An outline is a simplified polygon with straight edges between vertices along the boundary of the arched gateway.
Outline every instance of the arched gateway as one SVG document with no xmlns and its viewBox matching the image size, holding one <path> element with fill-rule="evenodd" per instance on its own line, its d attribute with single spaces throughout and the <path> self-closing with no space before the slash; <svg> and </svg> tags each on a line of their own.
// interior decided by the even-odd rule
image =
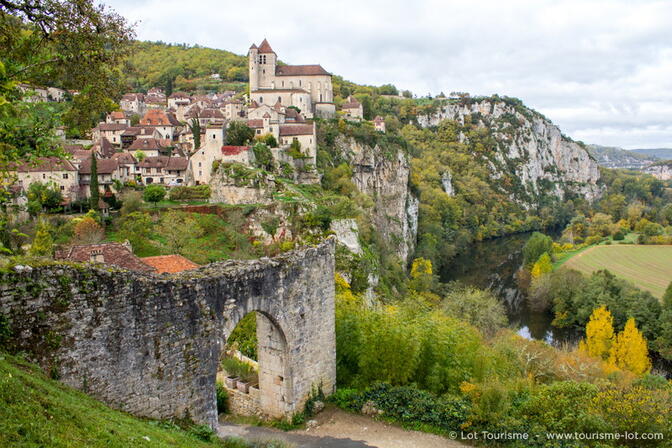
<svg viewBox="0 0 672 448">
<path fill-rule="evenodd" d="M 320 385 L 326 394 L 335 387 L 334 270 L 334 241 L 329 239 L 317 247 L 294 251 L 274 258 L 249 261 L 224 261 L 179 274 L 157 276 L 124 271 L 115 268 L 56 264 L 35 267 L 17 266 L 0 275 L 0 313 L 10 321 L 12 348 L 29 352 L 38 363 L 68 384 L 84 391 L 119 409 L 138 415 L 155 418 L 190 417 L 198 422 L 216 425 L 215 380 L 219 359 L 226 338 L 241 318 L 251 311 L 257 311 L 260 371 L 260 408 L 270 416 L 289 416 L 301 410 L 313 387 Z"/>
</svg>

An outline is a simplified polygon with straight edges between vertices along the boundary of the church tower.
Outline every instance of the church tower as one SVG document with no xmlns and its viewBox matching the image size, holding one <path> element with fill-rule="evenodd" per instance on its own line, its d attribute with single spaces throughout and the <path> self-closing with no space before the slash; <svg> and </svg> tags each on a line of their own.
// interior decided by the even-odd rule
<svg viewBox="0 0 672 448">
<path fill-rule="evenodd" d="M 258 90 L 259 79 L 258 75 L 259 71 L 258 56 L 258 47 L 253 43 L 248 52 L 249 74 L 249 79 L 250 91 Z"/>
<path fill-rule="evenodd" d="M 275 83 L 275 77 L 277 56 L 266 39 L 264 39 L 257 50 L 257 56 L 258 66 L 257 64 L 258 88 L 261 89 L 276 88 Z"/>
</svg>

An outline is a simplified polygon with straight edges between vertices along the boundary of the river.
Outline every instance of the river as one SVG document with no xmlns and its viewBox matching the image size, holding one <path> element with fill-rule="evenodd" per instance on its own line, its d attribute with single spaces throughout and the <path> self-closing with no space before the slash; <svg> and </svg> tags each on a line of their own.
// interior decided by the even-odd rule
<svg viewBox="0 0 672 448">
<path fill-rule="evenodd" d="M 522 249 L 532 233 L 525 233 L 507 236 L 472 244 L 439 273 L 442 282 L 457 281 L 480 288 L 492 290 L 505 306 L 510 325 L 526 338 L 542 340 L 554 345 L 560 345 L 566 343 L 577 343 L 580 335 L 576 329 L 559 329 L 551 325 L 553 313 L 533 310 L 529 308 L 524 292 L 517 287 L 516 274 L 522 264 Z"/>
<path fill-rule="evenodd" d="M 516 273 L 522 265 L 522 248 L 533 233 L 523 233 L 475 243 L 459 255 L 447 266 L 440 271 L 439 275 L 442 282 L 457 281 L 483 289 L 490 289 L 501 301 L 505 306 L 510 325 L 522 336 L 531 339 L 542 340 L 554 346 L 575 345 L 583 335 L 577 328 L 561 329 L 551 325 L 553 318 L 552 313 L 530 309 L 524 292 L 519 289 L 516 280 Z M 654 369 L 670 378 L 672 377 L 672 363 L 664 361 L 654 355 Z"/>
</svg>

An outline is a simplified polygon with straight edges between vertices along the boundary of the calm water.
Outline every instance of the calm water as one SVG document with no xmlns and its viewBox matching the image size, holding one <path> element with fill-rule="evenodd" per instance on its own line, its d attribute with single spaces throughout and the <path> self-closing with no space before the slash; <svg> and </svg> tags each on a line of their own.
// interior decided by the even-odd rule
<svg viewBox="0 0 672 448">
<path fill-rule="evenodd" d="M 583 333 L 577 329 L 559 329 L 551 325 L 554 316 L 549 312 L 541 312 L 529 308 L 525 294 L 518 287 L 516 280 L 516 273 L 522 265 L 522 249 L 532 233 L 526 233 L 475 243 L 453 260 L 453 262 L 439 273 L 442 282 L 457 281 L 484 289 L 490 289 L 505 305 L 510 324 L 523 337 L 545 341 L 556 346 L 567 344 L 576 345 Z M 654 356 L 654 370 L 672 379 L 672 364 Z"/>
<path fill-rule="evenodd" d="M 531 237 L 531 233 L 508 236 L 473 244 L 468 249 L 454 259 L 452 263 L 440 272 L 441 280 L 445 282 L 458 280 L 463 283 L 485 289 L 491 289 L 506 307 L 508 317 L 511 325 L 518 329 L 518 333 L 527 338 L 543 340 L 551 344 L 576 343 L 580 336 L 576 330 L 559 329 L 552 326 L 553 314 L 529 309 L 525 295 L 518 287 L 516 280 L 516 273 L 522 265 L 522 249 L 527 240 Z"/>
</svg>

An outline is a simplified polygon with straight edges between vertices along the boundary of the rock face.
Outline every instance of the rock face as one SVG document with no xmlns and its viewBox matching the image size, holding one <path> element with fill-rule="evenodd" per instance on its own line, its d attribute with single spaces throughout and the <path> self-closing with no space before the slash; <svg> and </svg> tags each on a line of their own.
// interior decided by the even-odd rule
<svg viewBox="0 0 672 448">
<path fill-rule="evenodd" d="M 259 361 L 259 404 L 264 414 L 275 417 L 287 417 L 301 411 L 313 388 L 320 385 L 326 394 L 334 390 L 336 377 L 334 296 L 334 240 L 330 239 L 315 248 L 293 251 L 275 258 L 250 261 L 224 261 L 179 274 L 160 276 L 130 272 L 98 265 L 53 264 L 33 267 L 17 267 L 0 275 L 0 315 L 8 319 L 11 333 L 9 348 L 28 353 L 33 360 L 68 384 L 92 395 L 114 407 L 136 415 L 160 419 L 191 417 L 197 422 L 216 425 L 215 379 L 224 342 L 239 320 L 251 311 L 257 311 L 257 329 Z"/>
<path fill-rule="evenodd" d="M 418 211 L 418 201 L 409 188 L 410 165 L 406 156 L 400 150 L 395 154 L 386 154 L 385 150 L 379 146 L 372 147 L 358 142 L 351 138 L 347 138 L 340 136 L 336 142 L 337 147 L 352 168 L 353 172 L 352 180 L 360 191 L 369 195 L 374 200 L 373 221 L 376 230 L 390 245 L 405 264 L 414 251 L 416 242 Z"/>
<path fill-rule="evenodd" d="M 672 180 L 672 160 L 667 162 L 659 162 L 649 166 L 644 169 L 644 172 L 653 176 L 660 180 Z"/>
<path fill-rule="evenodd" d="M 567 192 L 582 196 L 591 201 L 597 199 L 602 192 L 598 182 L 600 176 L 598 165 L 583 147 L 562 135 L 559 129 L 543 116 L 521 105 L 492 99 L 447 103 L 434 113 L 418 117 L 418 123 L 424 127 L 437 126 L 443 119 L 455 120 L 463 124 L 468 117 L 482 127 L 489 129 L 498 145 L 490 166 L 493 177 L 498 178 L 505 174 L 511 174 L 520 179 L 526 194 L 510 198 L 527 208 L 535 205 L 535 198 L 542 194 L 549 194 L 563 200 Z"/>
<path fill-rule="evenodd" d="M 360 255 L 363 253 L 362 248 L 359 242 L 359 231 L 357 223 L 354 219 L 341 219 L 339 220 L 335 220 L 331 222 L 331 229 L 334 233 L 338 243 L 344 245 L 352 254 Z"/>
</svg>

